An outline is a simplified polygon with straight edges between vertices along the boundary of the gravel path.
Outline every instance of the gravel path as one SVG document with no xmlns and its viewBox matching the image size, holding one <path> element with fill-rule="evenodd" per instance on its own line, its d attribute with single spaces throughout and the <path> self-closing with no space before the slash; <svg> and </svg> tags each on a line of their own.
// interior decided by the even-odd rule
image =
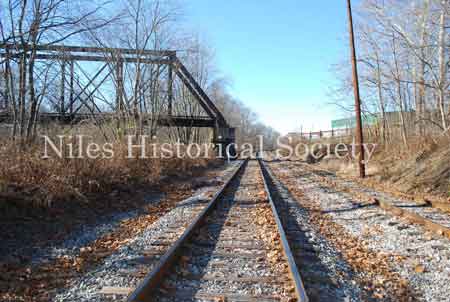
<svg viewBox="0 0 450 302">
<path fill-rule="evenodd" d="M 450 259 L 449 240 L 425 231 L 420 227 L 409 224 L 398 218 L 393 217 L 378 207 L 354 207 L 359 202 L 347 193 L 338 191 L 336 189 L 318 182 L 314 175 L 298 166 L 288 163 L 272 163 L 270 167 L 279 173 L 288 176 L 301 187 L 306 196 L 318 203 L 325 212 L 333 217 L 334 221 L 341 225 L 349 232 L 364 241 L 372 250 L 392 256 L 392 267 L 404 278 L 408 280 L 413 289 L 418 292 L 420 301 L 449 301 L 448 294 L 450 290 Z"/>
<path fill-rule="evenodd" d="M 118 299 L 123 300 L 125 295 L 106 294 L 105 288 L 112 287 L 118 287 L 126 289 L 135 287 L 142 278 L 156 263 L 159 255 L 163 254 L 165 250 L 170 243 L 166 242 L 161 242 L 161 239 L 175 241 L 184 230 L 186 226 L 185 222 L 195 216 L 204 206 L 210 195 L 218 188 L 217 185 L 201 187 L 192 197 L 180 202 L 178 206 L 155 222 L 134 238 L 130 238 L 127 244 L 123 246 L 110 256 L 105 259 L 103 264 L 88 272 L 81 277 L 73 281 L 68 288 L 62 289 L 55 296 L 54 301 L 106 301 Z M 223 181 L 233 172 L 238 163 L 236 162 L 229 165 L 217 178 Z M 150 245 L 154 245 L 152 251 L 148 250 Z M 103 288 L 105 293 L 101 293 Z"/>
</svg>

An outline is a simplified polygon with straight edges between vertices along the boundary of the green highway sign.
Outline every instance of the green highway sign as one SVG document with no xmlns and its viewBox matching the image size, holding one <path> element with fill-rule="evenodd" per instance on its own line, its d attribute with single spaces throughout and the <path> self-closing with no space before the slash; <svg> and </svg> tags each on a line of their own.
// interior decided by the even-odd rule
<svg viewBox="0 0 450 302">
<path fill-rule="evenodd" d="M 356 119 L 357 118 L 353 117 L 351 118 L 339 119 L 331 121 L 331 126 L 333 129 L 340 128 L 354 128 L 356 125 Z M 375 115 L 367 115 L 369 116 L 364 116 L 362 117 L 362 121 L 363 125 L 373 125 L 377 123 L 377 116 Z"/>
</svg>

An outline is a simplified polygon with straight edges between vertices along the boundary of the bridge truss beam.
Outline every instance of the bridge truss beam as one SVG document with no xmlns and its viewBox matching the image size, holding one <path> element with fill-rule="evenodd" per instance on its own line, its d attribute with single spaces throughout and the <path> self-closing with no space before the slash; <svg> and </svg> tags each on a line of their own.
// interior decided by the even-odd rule
<svg viewBox="0 0 450 302">
<path fill-rule="evenodd" d="M 154 117 L 141 117 L 144 122 L 156 117 L 158 126 L 171 127 L 209 127 L 214 129 L 214 141 L 224 143 L 234 142 L 234 132 L 227 123 L 223 115 L 178 58 L 175 51 L 165 50 L 147 50 L 120 48 L 93 47 L 58 45 L 40 45 L 0 44 L 0 62 L 28 60 L 32 55 L 34 59 L 49 62 L 58 62 L 60 69 L 60 98 L 54 102 L 59 112 L 39 113 L 38 120 L 43 121 L 57 120 L 63 123 L 71 123 L 85 119 L 92 118 L 103 120 L 111 119 L 115 116 L 123 114 L 126 98 L 124 84 L 124 64 L 131 63 L 138 65 L 156 64 L 167 67 L 167 113 L 158 115 Z M 193 96 L 208 116 L 181 116 L 173 115 L 173 88 L 174 76 L 177 76 Z M 100 87 L 107 81 L 112 79 L 114 83 L 116 98 L 115 112 L 101 112 L 94 99 L 94 95 L 101 94 Z M 78 62 L 99 62 L 103 63 L 93 76 L 88 76 L 86 72 L 79 66 Z M 81 83 L 74 74 L 74 70 L 77 66 L 87 79 L 87 83 Z M 10 120 L 11 116 L 10 112 L 4 111 L 0 116 L 0 122 Z M 90 114 L 81 113 L 80 110 L 83 106 L 89 108 Z M 82 101 L 81 105 L 74 107 L 76 101 Z M 102 99 L 108 99 L 104 95 Z M 66 93 L 69 89 L 68 98 Z"/>
</svg>

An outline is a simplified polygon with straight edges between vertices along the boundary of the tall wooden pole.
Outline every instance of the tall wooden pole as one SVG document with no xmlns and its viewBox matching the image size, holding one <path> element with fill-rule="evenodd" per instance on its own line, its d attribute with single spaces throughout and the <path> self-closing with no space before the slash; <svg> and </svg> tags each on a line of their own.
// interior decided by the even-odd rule
<svg viewBox="0 0 450 302">
<path fill-rule="evenodd" d="M 362 126 L 361 111 L 360 96 L 359 87 L 358 72 L 356 58 L 355 41 L 354 37 L 353 22 L 351 4 L 351 0 L 347 0 L 347 5 L 349 25 L 350 40 L 351 56 L 353 76 L 353 84 L 355 100 L 356 129 L 356 138 L 358 146 L 357 147 L 359 150 L 359 156 L 358 160 L 359 172 L 361 178 L 364 178 L 366 174 L 365 171 L 364 157 L 363 136 Z"/>
</svg>

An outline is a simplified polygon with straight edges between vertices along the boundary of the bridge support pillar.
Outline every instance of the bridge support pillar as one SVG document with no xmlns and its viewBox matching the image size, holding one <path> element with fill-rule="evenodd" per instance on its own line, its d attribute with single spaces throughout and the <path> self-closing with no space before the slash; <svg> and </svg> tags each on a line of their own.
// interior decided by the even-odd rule
<svg viewBox="0 0 450 302">
<path fill-rule="evenodd" d="M 60 96 L 59 113 L 62 118 L 64 118 L 66 108 L 65 107 L 65 92 L 66 72 L 66 61 L 64 58 L 61 62 L 61 71 L 60 90 Z"/>
<path fill-rule="evenodd" d="M 70 71 L 69 90 L 69 114 L 72 115 L 73 115 L 74 103 L 74 76 L 75 78 L 74 71 L 74 61 L 72 58 L 70 61 Z"/>
<path fill-rule="evenodd" d="M 213 139 L 213 143 L 216 147 L 218 154 L 228 159 L 236 159 L 237 153 L 235 142 L 235 128 L 229 127 L 220 127 L 216 126 L 214 129 Z"/>
<path fill-rule="evenodd" d="M 168 78 L 167 82 L 168 104 L 168 115 L 170 116 L 172 115 L 172 111 L 173 93 L 173 75 L 172 64 L 169 64 L 168 67 Z"/>
</svg>

